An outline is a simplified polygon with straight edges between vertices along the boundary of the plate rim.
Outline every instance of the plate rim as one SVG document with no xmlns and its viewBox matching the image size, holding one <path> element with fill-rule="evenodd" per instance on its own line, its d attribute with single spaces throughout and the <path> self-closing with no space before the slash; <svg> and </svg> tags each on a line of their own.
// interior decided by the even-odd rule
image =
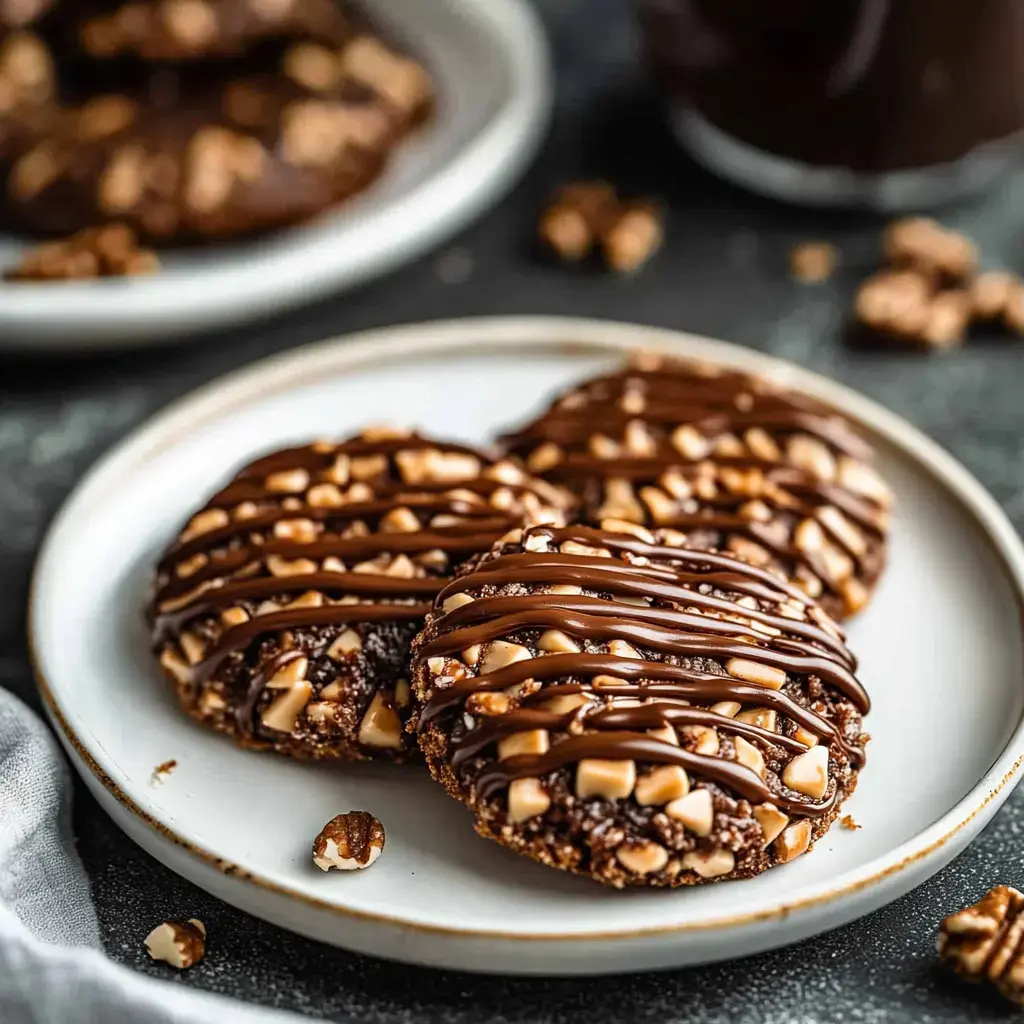
<svg viewBox="0 0 1024 1024">
<path fill-rule="evenodd" d="M 222 303 L 208 278 L 220 268 L 233 273 L 232 263 L 215 260 L 180 276 L 174 270 L 149 278 L 54 282 L 4 289 L 0 298 L 0 352 L 31 352 L 56 355 L 136 349 L 203 338 L 213 329 L 239 327 L 261 315 L 277 315 L 351 290 L 423 257 L 478 219 L 516 184 L 538 152 L 549 126 L 554 106 L 554 73 L 549 39 L 539 15 L 529 0 L 443 0 L 449 18 L 470 18 L 491 41 L 502 59 L 509 82 L 492 113 L 449 159 L 404 193 L 397 195 L 352 224 L 342 220 L 335 230 L 320 231 L 311 250 L 314 257 L 337 247 L 337 232 L 359 227 L 360 237 L 379 235 L 382 228 L 411 219 L 418 222 L 416 229 L 390 239 L 380 247 L 363 250 L 339 271 L 328 261 L 326 270 L 319 270 L 322 261 L 305 259 L 301 274 L 290 274 L 291 288 L 271 290 L 266 301 Z M 295 262 L 296 251 L 309 247 L 300 236 L 286 237 L 295 227 L 267 235 L 278 243 L 268 247 L 265 265 L 243 271 L 251 297 L 253 279 L 280 278 L 282 270 Z M 164 312 L 184 297 L 190 300 L 191 318 L 183 329 L 177 319 L 152 317 L 153 302 Z M 59 297 L 57 312 L 40 312 Z M 249 246 L 260 243 L 260 235 L 239 241 Z M 199 290 L 209 297 L 196 303 Z M 428 218 L 414 212 L 430 209 Z"/>
<path fill-rule="evenodd" d="M 1024 608 L 1024 543 L 995 499 L 958 460 L 911 423 L 856 390 L 802 367 L 744 346 L 683 331 L 610 320 L 544 316 L 447 319 L 379 328 L 330 338 L 252 363 L 203 385 L 157 412 L 99 458 L 81 478 L 50 524 L 32 572 L 28 601 L 28 649 L 32 669 L 46 710 L 60 736 L 80 761 L 126 811 L 165 839 L 218 870 L 264 890 L 332 914 L 427 935 L 514 942 L 602 942 L 698 933 L 751 926 L 822 908 L 870 888 L 942 854 L 980 815 L 983 822 L 995 812 L 1016 785 L 1024 759 L 1024 711 L 990 766 L 961 799 L 927 827 L 888 852 L 834 879 L 815 884 L 798 900 L 780 900 L 763 909 L 651 927 L 579 932 L 520 932 L 436 925 L 354 908 L 309 895 L 225 859 L 180 834 L 140 805 L 117 781 L 72 728 L 46 678 L 36 640 L 42 578 L 48 574 L 63 532 L 78 518 L 75 507 L 130 465 L 173 442 L 180 426 L 195 427 L 239 407 L 332 373 L 343 374 L 369 369 L 397 356 L 427 358 L 447 352 L 501 351 L 504 346 L 569 351 L 657 349 L 693 353 L 759 373 L 807 390 L 880 436 L 939 483 L 972 516 L 1013 590 L 1019 609 Z"/>
</svg>

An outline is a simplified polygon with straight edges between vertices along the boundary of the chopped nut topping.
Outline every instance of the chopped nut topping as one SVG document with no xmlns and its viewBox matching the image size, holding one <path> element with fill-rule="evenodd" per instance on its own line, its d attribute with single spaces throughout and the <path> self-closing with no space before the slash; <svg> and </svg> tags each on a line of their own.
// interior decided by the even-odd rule
<svg viewBox="0 0 1024 1024">
<path fill-rule="evenodd" d="M 707 878 L 719 877 L 730 873 L 735 868 L 735 857 L 731 851 L 724 849 L 716 849 L 709 852 L 694 852 L 686 853 L 682 859 L 683 867 L 692 870 L 702 877 Z"/>
<path fill-rule="evenodd" d="M 556 630 L 548 630 L 540 635 L 538 642 L 538 648 L 542 651 L 553 653 L 577 653 L 581 650 L 578 644 L 562 631 Z"/>
<path fill-rule="evenodd" d="M 385 845 L 385 831 L 379 819 L 365 811 L 351 811 L 334 818 L 325 825 L 313 843 L 313 861 L 322 871 L 364 869 L 372 865 L 380 855 Z"/>
<path fill-rule="evenodd" d="M 521 755 L 533 754 L 537 755 L 546 753 L 550 747 L 549 733 L 544 728 L 516 733 L 508 736 L 501 740 L 498 745 L 498 757 L 503 760 Z"/>
<path fill-rule="evenodd" d="M 385 699 L 381 693 L 376 693 L 372 699 L 359 727 L 358 734 L 358 742 L 371 748 L 402 749 L 402 724 L 395 710 Z"/>
<path fill-rule="evenodd" d="M 618 799 L 627 797 L 632 793 L 636 780 L 636 764 L 630 760 L 610 760 L 583 758 L 577 765 L 575 794 L 581 799 L 598 796 L 608 799 Z"/>
<path fill-rule="evenodd" d="M 734 737 L 735 755 L 738 762 L 751 770 L 760 777 L 764 776 L 766 769 L 765 761 L 762 753 L 756 746 L 740 736 Z"/>
<path fill-rule="evenodd" d="M 270 677 L 266 685 L 271 689 L 288 689 L 305 678 L 308 667 L 308 659 L 304 657 L 297 657 L 289 660 Z"/>
<path fill-rule="evenodd" d="M 520 645 L 499 640 L 491 642 L 480 666 L 481 674 L 497 671 L 514 663 L 532 658 L 530 650 Z"/>
<path fill-rule="evenodd" d="M 640 875 L 648 874 L 660 871 L 666 866 L 669 858 L 668 851 L 661 845 L 648 841 L 633 841 L 619 847 L 616 851 L 616 859 L 630 871 Z"/>
<path fill-rule="evenodd" d="M 469 695 L 466 704 L 466 709 L 469 714 L 476 716 L 490 717 L 504 714 L 509 710 L 510 700 L 507 694 L 500 692 L 490 692 L 484 691 Z"/>
<path fill-rule="evenodd" d="M 664 812 L 671 818 L 681 823 L 699 836 L 706 836 L 710 834 L 713 824 L 714 815 L 711 794 L 706 788 L 692 791 L 686 795 L 669 803 Z"/>
<path fill-rule="evenodd" d="M 809 819 L 804 819 L 784 829 L 772 845 L 778 863 L 786 863 L 804 854 L 809 847 L 812 831 Z"/>
<path fill-rule="evenodd" d="M 725 667 L 728 674 L 737 678 L 773 689 L 781 689 L 786 681 L 786 675 L 783 670 L 747 659 L 731 658 L 726 663 Z"/>
<path fill-rule="evenodd" d="M 187 922 L 173 921 L 165 921 L 152 930 L 145 940 L 145 946 L 150 957 L 154 960 L 164 962 L 179 970 L 187 969 L 203 959 L 205 952 L 206 929 L 202 922 L 197 919 L 191 919 Z"/>
<path fill-rule="evenodd" d="M 271 703 L 261 715 L 261 722 L 265 729 L 291 734 L 295 728 L 299 716 L 311 699 L 313 690 L 312 684 L 304 680 L 294 684 L 290 689 Z"/>
<path fill-rule="evenodd" d="M 761 827 L 764 834 L 763 846 L 767 847 L 778 837 L 789 822 L 789 817 L 780 811 L 772 804 L 767 803 L 754 807 L 753 814 L 755 819 Z"/>
<path fill-rule="evenodd" d="M 689 779 L 684 769 L 677 765 L 662 765 L 637 780 L 635 788 L 635 800 L 642 806 L 659 805 L 666 804 L 684 797 L 689 791 Z"/>
<path fill-rule="evenodd" d="M 782 774 L 782 779 L 786 786 L 815 799 L 821 799 L 827 791 L 829 778 L 828 770 L 829 762 L 829 751 L 827 746 L 817 744 L 805 753 L 797 755 L 785 767 Z"/>
<path fill-rule="evenodd" d="M 546 812 L 550 808 L 551 800 L 545 792 L 539 779 L 533 778 L 521 778 L 512 781 L 509 787 L 508 796 L 508 818 L 513 823 L 519 823 Z"/>
</svg>

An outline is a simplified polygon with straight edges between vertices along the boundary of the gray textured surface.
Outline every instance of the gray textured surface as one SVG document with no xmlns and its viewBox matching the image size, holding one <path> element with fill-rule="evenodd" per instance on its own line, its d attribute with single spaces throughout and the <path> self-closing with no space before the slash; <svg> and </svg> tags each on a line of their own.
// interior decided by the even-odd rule
<svg viewBox="0 0 1024 1024">
<path fill-rule="evenodd" d="M 515 195 L 444 251 L 356 293 L 257 328 L 147 353 L 75 362 L 0 362 L 0 573 L 5 599 L 0 620 L 0 682 L 35 703 L 23 641 L 23 606 L 33 554 L 51 516 L 81 473 L 106 447 L 167 401 L 229 369 L 305 341 L 393 321 L 493 313 L 560 313 L 637 320 L 727 337 L 795 360 L 859 388 L 903 414 L 952 450 L 994 492 L 1020 529 L 1024 524 L 1023 347 L 1020 342 L 985 342 L 940 358 L 856 351 L 841 343 L 841 325 L 852 287 L 872 263 L 879 224 L 858 216 L 793 211 L 743 195 L 693 169 L 675 150 L 631 61 L 630 22 L 626 0 L 538 0 L 555 42 L 560 84 L 558 119 L 543 155 Z M 176 877 L 134 848 L 79 786 L 75 825 L 111 955 L 142 970 L 166 973 L 144 961 L 141 938 L 164 915 L 200 916 L 210 928 L 210 955 L 203 965 L 173 980 L 330 1019 L 372 1022 L 456 1021 L 931 1021 L 999 1018 L 1000 1003 L 945 977 L 934 965 L 934 927 L 939 918 L 999 881 L 1023 886 L 1024 789 L 1018 793 L 965 855 L 918 891 L 864 921 L 797 947 L 731 965 L 652 976 L 575 981 L 515 981 L 418 970 L 352 956 L 316 945 L 234 911 Z M 663 195 L 672 209 L 667 251 L 637 280 L 615 281 L 590 270 L 551 268 L 533 254 L 530 239 L 538 207 L 554 183 L 592 173 L 609 176 L 636 193 Z M 972 232 L 992 259 L 1024 271 L 1024 171 L 978 204 L 948 212 L 947 220 Z M 804 289 L 788 281 L 784 258 L 794 240 L 828 236 L 843 248 L 845 269 L 825 286 Z"/>
</svg>

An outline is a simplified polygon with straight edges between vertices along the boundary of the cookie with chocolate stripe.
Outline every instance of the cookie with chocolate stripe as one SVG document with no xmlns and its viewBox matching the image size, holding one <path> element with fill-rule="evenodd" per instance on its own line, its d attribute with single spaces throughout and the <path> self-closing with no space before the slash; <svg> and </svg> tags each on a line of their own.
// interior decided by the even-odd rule
<svg viewBox="0 0 1024 1024">
<path fill-rule="evenodd" d="M 783 572 L 836 617 L 849 617 L 865 606 L 884 567 L 892 499 L 890 491 L 874 467 L 872 449 L 843 417 L 807 397 L 764 378 L 699 363 L 646 354 L 626 369 L 587 381 L 563 395 L 536 420 L 506 438 L 509 450 L 523 457 L 533 472 L 572 488 L 581 497 L 585 516 L 592 522 L 607 517 L 682 531 L 691 545 L 732 551 L 751 563 Z"/>
<path fill-rule="evenodd" d="M 616 887 L 632 885 L 671 887 L 752 876 L 802 856 L 827 831 L 855 786 L 864 758 L 862 719 L 870 705 L 840 628 L 803 590 L 729 553 L 687 549 L 677 532 L 611 521 L 602 526 L 533 527 L 517 543 L 501 542 L 488 556 L 474 560 L 439 593 L 413 654 L 414 723 L 431 774 L 473 812 L 478 833 L 536 861 Z"/>
<path fill-rule="evenodd" d="M 354 760 L 379 757 L 403 760 L 416 750 L 415 740 L 403 730 L 411 706 L 407 654 L 434 596 L 444 587 L 456 565 L 527 523 L 561 519 L 564 497 L 552 485 L 530 479 L 516 462 L 402 431 L 380 428 L 339 443 L 323 442 L 270 454 L 245 467 L 191 518 L 159 562 L 149 613 L 155 653 L 187 713 L 242 744 L 303 758 Z"/>
</svg>

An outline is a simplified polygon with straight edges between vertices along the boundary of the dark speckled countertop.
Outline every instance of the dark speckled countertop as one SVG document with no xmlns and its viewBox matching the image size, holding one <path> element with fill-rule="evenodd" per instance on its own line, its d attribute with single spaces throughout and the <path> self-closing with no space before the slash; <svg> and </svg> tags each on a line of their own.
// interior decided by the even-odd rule
<svg viewBox="0 0 1024 1024">
<path fill-rule="evenodd" d="M 855 282 L 873 265 L 879 224 L 863 216 L 790 210 L 740 193 L 695 169 L 675 150 L 661 122 L 655 101 L 632 60 L 633 36 L 627 0 L 537 0 L 552 35 L 558 70 L 558 113 L 545 151 L 514 195 L 442 251 L 358 292 L 256 327 L 175 347 L 84 361 L 0 361 L 0 571 L 5 597 L 0 615 L 0 682 L 37 706 L 25 650 L 23 605 L 34 554 L 49 520 L 83 471 L 105 448 L 166 402 L 226 371 L 306 341 L 391 322 L 475 314 L 558 313 L 634 320 L 721 336 L 788 358 L 851 384 L 898 411 L 950 449 L 990 488 L 1019 528 L 1024 527 L 1024 343 L 992 340 L 940 357 L 858 351 L 842 344 L 841 326 Z M 865 920 L 792 948 L 731 964 L 645 976 L 574 980 L 514 980 L 429 971 L 353 956 L 291 935 L 232 909 L 173 875 L 123 836 L 79 785 L 74 818 L 79 849 L 91 877 L 108 953 L 137 969 L 167 976 L 146 961 L 140 940 L 165 915 L 201 917 L 211 931 L 210 955 L 204 964 L 171 980 L 328 1019 L 395 1024 L 408 1021 L 609 1022 L 955 1021 L 997 1019 L 1005 1012 L 996 1000 L 947 978 L 937 967 L 933 951 L 936 921 L 1000 881 L 1024 887 L 1024 789 L 1017 792 L 968 851 L 920 889 Z M 586 175 L 608 176 L 633 193 L 663 196 L 671 210 L 668 248 L 635 280 L 615 280 L 590 270 L 551 268 L 531 254 L 531 235 L 539 206 L 555 183 Z M 973 234 L 990 260 L 1024 271 L 1024 169 L 977 204 L 945 212 L 946 221 Z M 843 249 L 844 268 L 827 285 L 798 287 L 786 275 L 786 253 L 795 240 L 829 238 Z"/>
</svg>

